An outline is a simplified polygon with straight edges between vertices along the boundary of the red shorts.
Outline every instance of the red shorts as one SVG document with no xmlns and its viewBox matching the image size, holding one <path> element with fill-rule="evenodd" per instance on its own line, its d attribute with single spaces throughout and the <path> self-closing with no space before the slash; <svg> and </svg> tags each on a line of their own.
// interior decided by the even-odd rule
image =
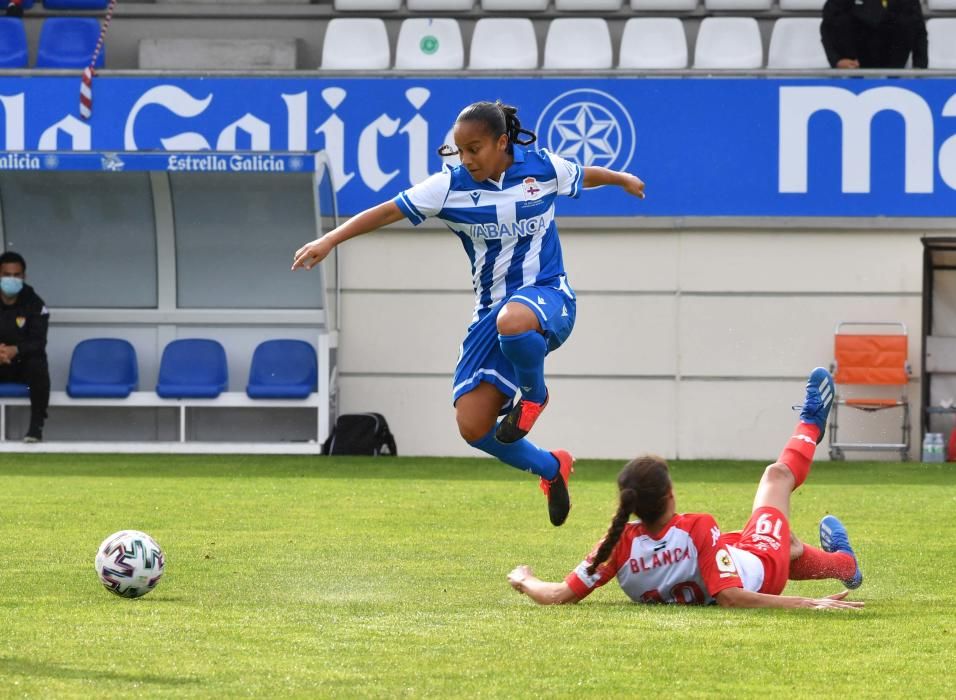
<svg viewBox="0 0 956 700">
<path fill-rule="evenodd" d="M 768 594 L 779 595 L 785 587 L 788 581 L 790 560 L 790 533 L 788 520 L 784 514 L 776 508 L 766 506 L 755 509 L 740 535 L 739 542 L 733 546 L 739 549 L 748 551 L 760 559 L 764 567 L 764 580 L 759 592 Z"/>
</svg>

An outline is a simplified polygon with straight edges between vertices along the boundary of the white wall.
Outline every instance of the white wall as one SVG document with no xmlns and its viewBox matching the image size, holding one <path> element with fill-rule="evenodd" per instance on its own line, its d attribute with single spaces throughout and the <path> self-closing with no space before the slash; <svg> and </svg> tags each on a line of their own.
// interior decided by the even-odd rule
<svg viewBox="0 0 956 700">
<path fill-rule="evenodd" d="M 566 345 L 547 359 L 546 370 L 552 400 L 532 436 L 544 448 L 567 448 L 580 457 L 627 458 L 648 450 L 669 457 L 774 459 L 797 418 L 790 405 L 802 402 L 804 378 L 814 365 L 830 365 L 834 325 L 841 320 L 904 321 L 909 328 L 914 380 L 909 392 L 917 426 L 923 230 L 716 230 L 584 229 L 580 220 L 559 221 L 568 275 L 579 296 L 577 327 Z M 397 437 L 400 453 L 419 455 L 471 455 L 477 453 L 459 438 L 450 401 L 451 380 L 457 353 L 473 306 L 468 261 L 456 237 L 439 229 L 416 230 L 402 226 L 349 241 L 340 250 L 343 297 L 339 359 L 341 412 L 377 410 L 386 415 Z M 850 437 L 897 440 L 898 415 L 860 417 L 847 414 L 841 425 Z"/>
</svg>

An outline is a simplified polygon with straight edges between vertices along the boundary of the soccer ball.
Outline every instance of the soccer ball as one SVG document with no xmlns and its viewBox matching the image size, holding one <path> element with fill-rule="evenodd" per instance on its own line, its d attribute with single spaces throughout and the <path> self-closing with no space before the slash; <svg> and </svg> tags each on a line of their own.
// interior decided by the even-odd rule
<svg viewBox="0 0 956 700">
<path fill-rule="evenodd" d="M 140 597 L 152 590 L 158 583 L 164 572 L 165 557 L 160 547 L 148 534 L 133 530 L 124 530 L 113 534 L 106 538 L 100 546 L 95 558 L 95 569 L 103 585 L 114 594 L 128 598 Z"/>
</svg>

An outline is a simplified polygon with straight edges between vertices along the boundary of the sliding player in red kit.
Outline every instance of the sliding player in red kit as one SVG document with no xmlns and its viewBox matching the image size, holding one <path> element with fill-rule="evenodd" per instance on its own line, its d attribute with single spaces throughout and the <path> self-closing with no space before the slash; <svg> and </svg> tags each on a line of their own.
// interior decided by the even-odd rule
<svg viewBox="0 0 956 700">
<path fill-rule="evenodd" d="M 512 587 L 542 604 L 576 603 L 615 576 L 624 592 L 636 602 L 696 604 L 716 603 L 729 607 L 834 608 L 861 608 L 864 603 L 844 600 L 848 591 L 819 599 L 780 595 L 788 580 L 833 578 L 841 580 L 847 588 L 857 588 L 862 582 L 862 575 L 842 522 L 830 515 L 820 523 L 821 550 L 792 538 L 788 521 L 791 493 L 807 479 L 817 443 L 822 440 L 834 393 L 832 377 L 826 369 L 816 367 L 810 375 L 798 425 L 777 461 L 766 468 L 758 486 L 751 516 L 742 532 L 722 533 L 711 514 L 678 514 L 667 464 L 661 458 L 646 456 L 631 461 L 618 476 L 619 506 L 606 535 L 593 552 L 561 582 L 542 582 L 527 565 L 518 566 L 507 576 Z M 629 523 L 632 513 L 641 520 Z"/>
</svg>

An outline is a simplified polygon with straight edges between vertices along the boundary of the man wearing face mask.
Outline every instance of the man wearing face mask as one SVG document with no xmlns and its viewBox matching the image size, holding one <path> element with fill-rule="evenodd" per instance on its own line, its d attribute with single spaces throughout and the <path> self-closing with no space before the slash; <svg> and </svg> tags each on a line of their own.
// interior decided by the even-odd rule
<svg viewBox="0 0 956 700">
<path fill-rule="evenodd" d="M 29 428 L 23 441 L 33 443 L 42 441 L 42 431 L 49 402 L 50 382 L 46 351 L 49 312 L 44 302 L 29 285 L 24 284 L 26 265 L 24 258 L 19 254 L 9 251 L 0 254 L 0 382 L 15 382 L 27 384 L 30 388 L 31 414 Z"/>
</svg>

